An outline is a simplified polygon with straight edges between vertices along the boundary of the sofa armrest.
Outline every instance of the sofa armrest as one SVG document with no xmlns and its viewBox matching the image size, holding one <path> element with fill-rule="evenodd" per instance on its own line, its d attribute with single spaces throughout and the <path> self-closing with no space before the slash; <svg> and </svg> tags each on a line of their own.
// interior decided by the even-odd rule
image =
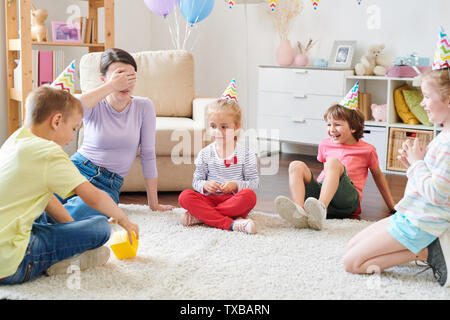
<svg viewBox="0 0 450 320">
<path fill-rule="evenodd" d="M 201 125 L 202 128 L 205 129 L 209 126 L 207 126 L 206 111 L 206 107 L 207 105 L 215 100 L 214 98 L 194 98 L 193 102 L 193 106 L 192 117 L 193 121 Z"/>
<path fill-rule="evenodd" d="M 209 143 L 211 140 L 208 130 L 208 125 L 206 115 L 206 108 L 209 103 L 213 102 L 217 98 L 194 98 L 193 103 L 193 111 L 192 118 L 195 123 L 195 125 L 202 129 L 203 130 L 205 130 L 204 137 L 204 141 L 205 145 Z"/>
</svg>

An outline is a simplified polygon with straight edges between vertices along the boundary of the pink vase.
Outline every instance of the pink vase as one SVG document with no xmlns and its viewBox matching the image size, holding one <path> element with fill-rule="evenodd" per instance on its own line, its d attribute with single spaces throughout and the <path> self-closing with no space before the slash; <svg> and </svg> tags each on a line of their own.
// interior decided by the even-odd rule
<svg viewBox="0 0 450 320">
<path fill-rule="evenodd" d="M 309 60 L 307 55 L 298 53 L 295 57 L 295 59 L 294 61 L 295 65 L 300 66 L 306 66 L 308 64 L 308 60 Z"/>
<path fill-rule="evenodd" d="M 279 45 L 276 51 L 276 59 L 277 63 L 281 66 L 291 66 L 294 61 L 294 51 L 289 40 L 281 40 Z"/>
</svg>

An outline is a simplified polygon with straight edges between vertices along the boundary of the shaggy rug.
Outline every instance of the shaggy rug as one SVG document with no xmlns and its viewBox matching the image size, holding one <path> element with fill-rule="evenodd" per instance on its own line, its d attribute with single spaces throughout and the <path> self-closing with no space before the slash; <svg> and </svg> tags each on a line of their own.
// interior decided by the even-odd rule
<svg viewBox="0 0 450 320">
<path fill-rule="evenodd" d="M 203 225 L 184 227 L 179 224 L 180 208 L 170 212 L 151 212 L 148 207 L 137 205 L 120 205 L 132 221 L 140 225 L 140 239 L 137 257 L 127 260 L 117 260 L 113 254 L 106 265 L 81 272 L 75 267 L 67 275 L 43 276 L 22 285 L 0 286 L 0 298 L 15 299 L 83 299 L 90 300 L 113 299 L 152 299 L 223 300 L 348 299 L 450 299 L 450 290 L 439 286 L 430 270 L 416 274 L 424 268 L 411 264 L 396 267 L 375 275 L 356 275 L 345 272 L 340 261 L 349 239 L 359 231 L 368 226 L 371 222 L 352 220 L 327 220 L 322 231 L 295 229 L 276 215 L 253 211 L 250 215 L 257 225 L 258 233 L 253 235 L 220 230 Z"/>
</svg>

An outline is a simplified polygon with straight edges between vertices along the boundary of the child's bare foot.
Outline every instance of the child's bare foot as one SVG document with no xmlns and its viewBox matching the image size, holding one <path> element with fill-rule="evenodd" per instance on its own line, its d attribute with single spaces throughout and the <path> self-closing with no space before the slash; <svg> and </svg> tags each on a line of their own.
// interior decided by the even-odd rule
<svg viewBox="0 0 450 320">
<path fill-rule="evenodd" d="M 202 222 L 202 221 L 190 214 L 190 213 L 186 211 L 181 214 L 180 223 L 184 226 L 190 226 L 203 223 Z"/>
<path fill-rule="evenodd" d="M 275 199 L 275 203 L 277 211 L 282 218 L 286 220 L 292 224 L 297 228 L 308 228 L 308 223 L 306 213 L 304 209 L 299 205 L 295 203 L 288 198 L 284 196 L 279 196 Z"/>
</svg>

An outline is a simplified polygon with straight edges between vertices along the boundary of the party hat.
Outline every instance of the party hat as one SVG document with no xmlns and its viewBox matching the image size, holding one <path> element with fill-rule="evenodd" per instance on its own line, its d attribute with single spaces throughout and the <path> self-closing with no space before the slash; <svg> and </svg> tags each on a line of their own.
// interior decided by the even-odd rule
<svg viewBox="0 0 450 320">
<path fill-rule="evenodd" d="M 314 11 L 315 9 L 316 11 L 319 3 L 319 0 L 311 0 L 313 7 Z"/>
<path fill-rule="evenodd" d="M 229 6 L 230 9 L 234 7 L 235 3 L 236 0 L 227 0 L 227 2 Z"/>
<path fill-rule="evenodd" d="M 232 79 L 230 83 L 226 89 L 223 93 L 221 97 L 221 99 L 230 100 L 232 100 L 236 102 L 236 103 L 238 102 L 237 99 L 236 80 L 234 79 Z"/>
<path fill-rule="evenodd" d="M 55 79 L 51 85 L 53 87 L 55 87 L 68 92 L 72 94 L 74 93 L 75 73 L 75 60 L 73 60 L 59 76 Z"/>
<path fill-rule="evenodd" d="M 355 84 L 347 94 L 345 98 L 338 104 L 349 109 L 358 109 L 358 100 L 359 86 L 359 82 L 358 80 Z"/>
<path fill-rule="evenodd" d="M 278 1 L 279 0 L 269 0 L 269 7 L 270 7 L 272 11 L 274 11 L 277 5 Z"/>
<path fill-rule="evenodd" d="M 450 41 L 447 36 L 447 35 L 442 27 L 441 28 L 439 33 L 439 37 L 437 46 L 434 57 L 434 61 L 433 64 L 432 69 L 435 70 L 450 68 Z"/>
</svg>

